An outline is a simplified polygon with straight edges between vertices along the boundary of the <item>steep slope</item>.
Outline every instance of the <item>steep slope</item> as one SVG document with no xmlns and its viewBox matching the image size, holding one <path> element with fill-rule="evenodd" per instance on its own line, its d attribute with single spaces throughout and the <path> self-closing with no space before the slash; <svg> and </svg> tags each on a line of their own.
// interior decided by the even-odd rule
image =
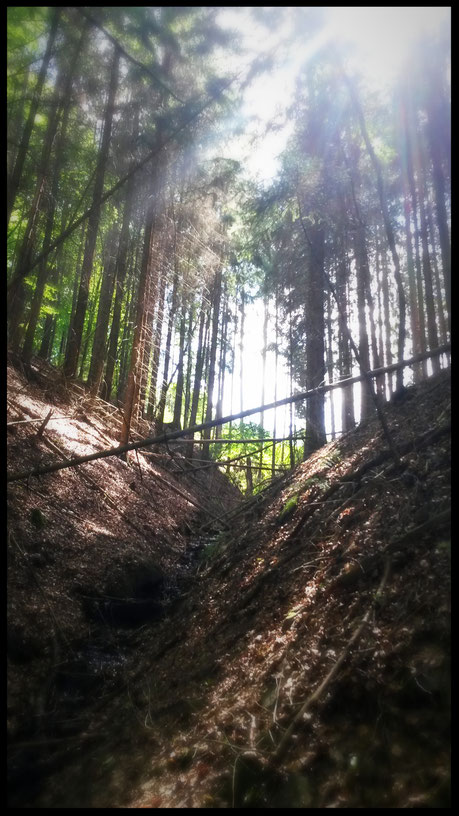
<svg viewBox="0 0 459 816">
<path fill-rule="evenodd" d="M 7 542 L 8 572 L 8 727 L 13 801 L 17 784 L 20 803 L 34 796 L 35 775 L 39 786 L 42 770 L 33 753 L 66 738 L 72 727 L 58 725 L 60 720 L 71 717 L 85 698 L 98 695 L 107 682 L 120 683 L 124 652 L 130 650 L 132 630 L 159 620 L 178 593 L 180 582 L 186 579 L 195 543 L 192 531 L 240 502 L 240 494 L 218 470 L 190 473 L 182 455 L 158 446 L 154 452 L 134 454 L 129 464 L 115 457 L 100 461 L 96 467 L 71 468 L 41 477 L 8 484 L 8 523 Z M 119 429 L 118 411 L 104 403 L 91 404 L 84 388 L 76 384 L 69 388 L 51 366 L 36 362 L 27 381 L 15 367 L 8 365 L 8 473 L 116 446 Z M 24 773 L 31 790 L 24 789 Z M 119 624 L 118 638 L 112 634 Z"/>
<path fill-rule="evenodd" d="M 132 806 L 187 807 L 448 807 L 449 650 L 450 470 L 449 432 L 450 384 L 446 373 L 408 391 L 399 403 L 388 407 L 388 421 L 402 456 L 402 467 L 394 466 L 376 420 L 324 448 L 292 474 L 277 494 L 252 505 L 232 536 L 223 536 L 212 567 L 200 579 L 198 604 L 194 596 L 185 617 L 186 641 L 154 667 L 156 687 L 160 689 L 174 670 L 188 681 L 175 692 L 200 708 L 177 739 L 155 756 L 153 778 Z"/>
<path fill-rule="evenodd" d="M 406 391 L 387 411 L 388 422 L 402 458 L 401 466 L 394 464 L 376 419 L 323 448 L 296 470 L 227 516 L 231 529 L 213 538 L 162 617 L 128 633 L 112 623 L 104 631 L 112 640 L 112 660 L 101 682 L 85 690 L 84 681 L 92 680 L 87 666 L 75 688 L 55 677 L 60 697 L 48 689 L 48 715 L 33 736 L 17 730 L 12 763 L 16 806 L 91 807 L 449 807 L 449 783 L 450 372 Z M 38 765 L 34 789 L 18 791 L 18 783 L 33 764 Z M 161 520 L 155 519 L 155 537 L 166 535 Z M 60 683 L 71 703 L 64 708 Z M 24 669 L 15 663 L 15 682 Z M 59 716 L 50 716 L 54 698 Z"/>
</svg>

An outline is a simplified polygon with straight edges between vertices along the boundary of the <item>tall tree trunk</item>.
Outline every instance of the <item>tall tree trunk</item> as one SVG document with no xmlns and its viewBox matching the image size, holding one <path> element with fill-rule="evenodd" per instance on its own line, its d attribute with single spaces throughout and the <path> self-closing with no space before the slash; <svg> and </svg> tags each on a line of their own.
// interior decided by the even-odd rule
<svg viewBox="0 0 459 816">
<path fill-rule="evenodd" d="M 77 303 L 75 313 L 69 334 L 64 369 L 65 376 L 72 377 L 76 371 L 81 343 L 85 316 L 89 294 L 89 289 L 101 209 L 101 199 L 103 191 L 105 172 L 108 159 L 111 136 L 114 107 L 118 81 L 120 53 L 119 48 L 115 46 L 111 68 L 107 105 L 105 115 L 102 140 L 97 162 L 92 201 L 92 209 L 88 219 L 85 251 Z"/>
<path fill-rule="evenodd" d="M 383 320 L 382 287 L 380 258 L 378 241 L 376 235 L 375 258 L 375 267 L 377 287 L 378 321 L 378 349 L 379 359 L 382 366 L 384 363 L 384 343 Z M 385 381 L 384 376 L 378 376 L 376 380 L 378 387 L 378 391 L 385 400 Z"/>
<path fill-rule="evenodd" d="M 212 311 L 210 307 L 207 313 L 207 315 L 204 338 L 203 351 L 203 382 L 207 384 L 208 382 L 210 351 L 210 343 L 211 321 Z M 208 397 L 208 388 L 206 388 L 202 395 L 202 400 L 201 423 L 204 423 L 207 409 Z M 202 431 L 201 433 L 201 439 L 202 437 Z"/>
<path fill-rule="evenodd" d="M 159 219 L 157 219 L 153 239 L 153 244 L 151 250 L 151 256 L 155 258 L 156 275 L 149 275 L 149 282 L 146 295 L 146 306 L 144 318 L 144 324 L 142 352 L 142 357 L 140 365 L 140 385 L 138 407 L 138 418 L 146 416 L 146 411 L 148 383 L 153 344 L 153 338 L 154 322 L 157 310 L 158 292 L 158 281 L 159 271 L 161 267 L 161 253 L 160 226 Z"/>
<path fill-rule="evenodd" d="M 137 247 L 130 277 L 130 285 L 127 293 L 125 307 L 125 318 L 123 322 L 123 331 L 121 341 L 120 361 L 119 366 L 117 388 L 116 396 L 119 403 L 124 402 L 125 393 L 132 345 L 131 331 L 131 327 L 134 327 L 136 310 L 138 283 L 134 275 L 136 273 L 139 250 Z"/>
<path fill-rule="evenodd" d="M 203 297 L 200 316 L 199 326 L 198 345 L 197 349 L 193 391 L 192 396 L 189 426 L 192 427 L 196 424 L 196 420 L 198 408 L 202 377 L 204 357 L 204 332 L 206 320 L 206 307 L 205 298 Z M 188 458 L 192 458 L 193 454 L 193 445 L 189 445 Z"/>
<path fill-rule="evenodd" d="M 78 243 L 78 254 L 73 285 L 72 301 L 69 319 L 69 323 L 65 333 L 65 341 L 63 346 L 64 360 L 71 324 L 76 306 L 78 291 L 79 276 L 80 270 L 80 265 L 82 262 L 83 249 L 85 241 L 86 228 L 87 224 L 83 224 L 80 233 L 80 240 Z M 59 364 L 61 364 L 61 359 L 59 359 Z"/>
<path fill-rule="evenodd" d="M 325 332 L 324 311 L 324 267 L 325 259 L 324 252 L 325 246 L 323 228 L 316 227 L 311 231 L 309 253 L 309 260 L 306 271 L 309 296 L 306 300 L 305 309 L 305 317 L 307 329 L 306 358 L 306 389 L 315 388 L 323 382 L 325 375 L 325 353 L 324 336 Z M 326 442 L 324 410 L 324 394 L 316 394 L 306 402 L 306 430 L 305 451 L 307 457 Z"/>
<path fill-rule="evenodd" d="M 21 182 L 24 164 L 28 150 L 31 135 L 41 98 L 42 91 L 57 33 L 61 12 L 61 7 L 54 7 L 50 10 L 51 18 L 50 31 L 49 33 L 45 52 L 33 94 L 28 116 L 27 120 L 24 127 L 13 170 L 8 186 L 7 201 L 7 226 L 9 224 L 17 193 Z"/>
<path fill-rule="evenodd" d="M 28 66 L 25 70 L 18 101 L 13 100 L 12 104 L 14 104 L 16 109 L 14 113 L 8 115 L 7 129 L 7 137 L 8 151 L 7 166 L 8 178 L 11 178 L 17 156 L 21 138 L 21 134 L 24 126 L 24 104 L 26 100 L 28 88 L 30 80 L 30 69 Z"/>
<path fill-rule="evenodd" d="M 169 370 L 171 359 L 171 352 L 172 336 L 175 317 L 177 309 L 177 299 L 179 276 L 178 256 L 174 251 L 174 274 L 171 297 L 171 304 L 168 317 L 168 323 L 165 350 L 165 354 L 163 376 L 160 399 L 156 412 L 156 419 L 160 425 L 164 420 L 164 416 L 166 403 L 166 398 L 169 385 Z"/>
<path fill-rule="evenodd" d="M 134 185 L 133 176 L 128 182 L 119 242 L 115 273 L 115 296 L 108 348 L 104 380 L 101 394 L 103 399 L 110 400 L 113 383 L 113 377 L 118 354 L 118 345 L 122 307 L 125 291 L 125 283 L 127 267 L 127 261 L 129 246 L 129 228 L 132 211 Z M 140 233 L 136 238 L 140 242 Z"/>
<path fill-rule="evenodd" d="M 398 342 L 398 356 L 400 361 L 404 359 L 405 338 L 406 330 L 405 326 L 406 320 L 406 302 L 394 232 L 390 217 L 380 163 L 375 153 L 369 137 L 363 112 L 354 84 L 347 75 L 342 72 L 349 89 L 352 102 L 359 122 L 360 128 L 376 177 L 378 195 L 388 244 L 391 252 L 398 295 L 399 319 Z M 401 388 L 403 384 L 403 370 L 399 369 L 396 375 L 397 388 Z"/>
<path fill-rule="evenodd" d="M 228 298 L 227 285 L 225 280 L 224 287 L 224 303 L 222 311 L 221 326 L 220 358 L 219 362 L 218 385 L 217 393 L 218 393 L 216 412 L 216 418 L 221 418 L 223 415 L 223 406 L 224 390 L 226 370 L 227 342 L 229 317 L 228 304 Z M 218 426 L 215 430 L 215 438 L 222 438 L 222 426 Z"/>
<path fill-rule="evenodd" d="M 451 326 L 450 322 L 451 316 L 451 250 L 446 207 L 445 202 L 445 179 L 442 164 L 441 126 L 444 121 L 439 111 L 442 102 L 441 97 L 433 91 L 430 95 L 427 114 L 427 128 L 432 166 L 432 172 L 435 195 L 436 217 L 440 242 L 443 275 L 445 284 L 446 306 L 447 306 L 449 329 Z"/>
<path fill-rule="evenodd" d="M 177 370 L 177 377 L 175 398 L 174 403 L 173 420 L 174 428 L 181 429 L 181 419 L 183 398 L 184 376 L 184 353 L 186 326 L 186 318 L 185 297 L 183 292 L 180 317 L 179 344 L 179 356 Z"/>
<path fill-rule="evenodd" d="M 241 292 L 241 298 L 240 311 L 241 315 L 240 324 L 240 341 L 239 345 L 240 369 L 240 411 L 243 412 L 243 365 L 244 343 L 245 310 L 245 291 L 243 286 Z"/>
<path fill-rule="evenodd" d="M 267 294 L 264 294 L 263 299 L 263 306 L 264 314 L 263 319 L 262 350 L 262 377 L 261 400 L 261 406 L 265 404 L 266 369 L 267 343 L 267 337 L 269 313 L 268 314 L 269 299 Z M 258 476 L 260 482 L 262 478 L 263 454 L 263 443 L 260 447 L 260 452 Z M 264 412 L 263 409 L 260 413 L 260 427 L 264 430 Z M 263 434 L 261 430 L 261 438 L 263 438 Z"/>
<path fill-rule="evenodd" d="M 333 353 L 332 319 L 332 311 L 331 294 L 329 290 L 327 293 L 327 308 L 326 312 L 327 316 L 326 322 L 327 332 L 327 343 L 326 352 L 328 379 L 329 383 L 333 383 L 334 372 Z M 330 400 L 330 413 L 331 435 L 333 441 L 336 437 L 335 412 L 334 407 L 333 392 L 329 394 Z"/>
<path fill-rule="evenodd" d="M 377 368 L 381 366 L 382 362 L 380 358 L 377 342 L 373 295 L 371 289 L 371 279 L 368 267 L 368 275 L 366 281 L 366 298 L 368 307 L 368 311 L 370 330 L 370 346 L 372 354 L 372 367 Z M 383 394 L 383 383 L 378 377 L 375 383 L 377 393 Z"/>
<path fill-rule="evenodd" d="M 278 355 L 279 357 L 278 345 L 279 323 L 278 324 L 279 310 L 279 302 L 278 281 L 276 277 L 275 290 L 275 359 L 274 382 L 274 402 L 277 402 L 277 388 L 278 366 Z M 276 453 L 276 443 L 273 441 L 272 452 L 272 479 L 275 475 Z M 274 409 L 273 434 L 273 438 L 276 439 L 277 427 L 277 408 Z"/>
<path fill-rule="evenodd" d="M 247 485 L 246 494 L 251 496 L 253 493 L 253 480 L 252 465 L 252 461 L 250 456 L 248 456 L 247 459 L 246 481 Z"/>
<path fill-rule="evenodd" d="M 55 156 L 51 192 L 47 204 L 46 222 L 43 249 L 47 251 L 51 243 L 56 208 L 59 192 L 59 184 L 69 117 L 72 101 L 71 91 L 74 80 L 76 67 L 82 50 L 87 33 L 88 25 L 85 23 L 74 51 L 72 60 L 61 88 L 58 81 L 57 89 L 60 99 L 56 98 L 56 109 L 50 120 L 49 132 L 47 136 L 49 153 L 42 157 L 42 173 L 47 165 L 54 137 L 53 131 L 59 117 L 59 101 L 62 108 L 62 116 L 60 130 L 56 141 Z M 47 257 L 40 262 L 22 354 L 23 361 L 29 362 L 32 354 L 35 334 L 42 303 L 45 286 L 50 272 L 49 258 Z"/>
<path fill-rule="evenodd" d="M 349 322 L 348 316 L 349 308 L 347 293 L 347 282 L 346 245 L 344 239 L 340 245 L 340 256 L 338 262 L 336 274 L 336 287 L 340 305 L 338 312 L 340 375 L 341 379 L 348 379 L 352 374 L 352 360 L 348 334 L 345 327 L 346 322 Z M 352 386 L 342 389 L 342 415 L 341 419 L 342 431 L 345 432 L 353 428 L 355 424 L 353 390 Z"/>
<path fill-rule="evenodd" d="M 410 318 L 412 345 L 412 351 L 413 355 L 421 351 L 419 319 L 415 271 L 411 227 L 410 211 L 411 207 L 408 195 L 409 194 L 405 193 L 404 200 L 405 236 L 405 241 L 407 264 L 407 273 L 409 288 Z"/>
<path fill-rule="evenodd" d="M 149 277 L 152 272 L 152 250 L 154 226 L 154 206 L 152 201 L 149 206 L 144 236 L 142 261 L 137 299 L 135 324 L 130 363 L 124 403 L 124 420 L 120 440 L 121 445 L 128 442 L 132 420 L 136 412 L 140 386 L 140 369 L 143 353 L 145 315 L 146 309 L 146 299 L 149 281 Z"/>
<path fill-rule="evenodd" d="M 293 346 L 292 323 L 292 292 L 290 291 L 289 299 L 288 320 L 289 327 L 288 342 L 288 354 L 289 376 L 289 393 L 292 394 L 293 390 Z M 289 443 L 290 465 L 290 469 L 294 470 L 295 464 L 295 456 L 293 442 L 293 415 L 294 407 L 292 401 L 289 404 Z"/>
<path fill-rule="evenodd" d="M 100 293 L 99 303 L 92 347 L 91 360 L 88 377 L 88 385 L 90 385 L 90 393 L 93 398 L 98 395 L 106 356 L 107 336 L 114 285 L 114 279 L 117 253 L 116 226 L 107 237 L 105 251 L 105 260 Z"/>
<path fill-rule="evenodd" d="M 381 251 L 382 283 L 384 318 L 385 342 L 385 366 L 391 365 L 393 361 L 391 342 L 391 309 L 389 293 L 389 273 L 386 250 L 383 244 Z M 393 379 L 391 374 L 387 374 L 387 384 L 390 397 L 393 392 Z"/>
<path fill-rule="evenodd" d="M 100 276 L 93 296 L 89 304 L 88 319 L 84 339 L 78 376 L 80 380 L 83 380 L 86 360 L 90 342 L 93 337 L 93 326 L 102 283 L 102 276 Z"/>
<path fill-rule="evenodd" d="M 414 176 L 413 157 L 413 141 L 416 147 L 415 119 L 409 94 L 405 91 L 402 97 L 401 106 L 401 116 L 403 124 L 403 140 L 401 150 L 403 161 L 403 169 L 405 173 L 409 192 L 410 205 L 406 199 L 405 210 L 412 213 L 414 232 L 414 256 L 415 284 L 417 325 L 415 326 L 419 351 L 426 351 L 425 313 L 424 309 L 425 301 L 423 289 L 420 248 L 419 241 L 418 208 L 418 198 Z M 426 376 L 427 368 L 427 361 L 414 367 L 414 376 L 415 382 Z"/>
<path fill-rule="evenodd" d="M 31 262 L 38 222 L 43 209 L 43 202 L 49 181 L 49 169 L 52 151 L 55 140 L 62 108 L 62 102 L 65 106 L 65 94 L 68 98 L 73 77 L 73 65 L 67 72 L 62 61 L 57 77 L 51 101 L 50 113 L 47 128 L 44 136 L 34 194 L 28 215 L 27 224 L 19 251 L 15 274 L 10 284 L 8 294 L 9 335 L 13 350 L 18 350 L 22 333 L 18 328 L 24 316 L 25 298 L 25 292 L 24 279 Z M 43 291 L 46 265 L 42 264 L 38 276 L 36 289 Z M 45 228 L 45 241 L 49 247 L 51 237 L 49 223 L 49 215 L 52 205 L 51 200 L 48 204 L 48 216 Z M 35 308 L 32 313 L 36 325 L 37 314 L 35 318 Z"/>
<path fill-rule="evenodd" d="M 371 370 L 366 314 L 366 300 L 367 282 L 369 275 L 369 270 L 367 250 L 365 236 L 365 229 L 363 225 L 359 225 L 355 235 L 355 255 L 357 287 L 357 298 L 359 333 L 359 353 L 361 364 L 366 372 Z M 361 393 L 360 421 L 362 421 L 368 418 L 373 409 L 373 402 L 366 386 L 363 382 L 360 389 Z"/>
<path fill-rule="evenodd" d="M 56 332 L 58 320 L 58 314 L 62 303 L 63 297 L 64 282 L 67 275 L 67 269 L 70 259 L 68 255 L 63 253 L 63 243 L 56 251 L 55 262 L 51 270 L 50 277 L 51 284 L 56 287 L 56 294 L 53 300 L 55 311 L 53 314 L 46 314 L 45 318 L 42 338 L 38 354 L 41 359 L 51 359 L 53 350 L 54 339 Z M 78 256 L 77 267 L 78 269 L 81 261 L 84 236 L 84 232 L 82 232 L 82 239 L 79 243 L 79 249 Z M 71 208 L 67 207 L 62 214 L 61 224 L 63 229 Z M 60 359 L 60 351 L 58 355 Z"/>
<path fill-rule="evenodd" d="M 153 353 L 151 377 L 148 408 L 148 417 L 152 419 L 157 408 L 157 389 L 159 369 L 162 331 L 164 320 L 164 307 L 167 278 L 166 269 L 163 263 L 161 271 L 161 277 L 158 300 L 158 305 L 153 343 Z"/>
<path fill-rule="evenodd" d="M 435 239 L 435 228 L 430 199 L 428 197 L 425 203 L 428 226 L 432 245 L 432 257 L 433 275 L 436 293 L 436 301 L 438 317 L 438 322 L 440 338 L 441 345 L 448 343 L 448 330 L 442 293 L 442 285 L 439 267 L 437 257 L 437 247 Z"/>
<path fill-rule="evenodd" d="M 194 309 L 192 304 L 189 309 L 187 335 L 187 361 L 185 383 L 184 421 L 184 427 L 190 426 L 189 417 L 191 397 L 191 389 L 192 367 L 193 361 L 192 346 L 194 327 Z"/>
<path fill-rule="evenodd" d="M 434 349 L 438 347 L 438 337 L 435 314 L 435 310 L 432 277 L 432 270 L 430 261 L 429 246 L 428 228 L 425 204 L 425 189 L 422 184 L 422 171 L 420 167 L 418 169 L 419 202 L 420 214 L 420 225 L 422 252 L 422 266 L 426 297 L 427 327 L 427 333 L 430 349 Z M 432 368 L 434 375 L 440 371 L 440 362 L 437 356 L 432 359 Z"/>
<path fill-rule="evenodd" d="M 231 403 L 231 416 L 233 413 L 235 382 L 236 360 L 236 352 L 238 328 L 238 287 L 236 284 L 236 289 L 234 297 L 233 335 L 232 350 L 232 361 L 231 384 L 231 393 L 230 397 Z M 230 420 L 229 429 L 231 433 L 233 423 Z"/>
<path fill-rule="evenodd" d="M 216 358 L 221 296 L 222 284 L 222 270 L 220 265 L 216 273 L 213 287 L 212 310 L 212 329 L 209 362 L 209 373 L 207 389 L 207 405 L 205 422 L 211 421 L 213 408 L 213 396 L 215 381 Z M 202 459 L 209 459 L 209 443 L 203 445 L 202 450 Z M 210 439 L 210 430 L 206 430 L 203 434 L 204 439 Z"/>
</svg>

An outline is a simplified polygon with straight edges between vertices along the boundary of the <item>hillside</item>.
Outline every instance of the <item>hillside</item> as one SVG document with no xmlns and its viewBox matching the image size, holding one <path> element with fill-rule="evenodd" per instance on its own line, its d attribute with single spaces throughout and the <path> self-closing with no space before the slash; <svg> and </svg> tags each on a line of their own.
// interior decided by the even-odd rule
<svg viewBox="0 0 459 816">
<path fill-rule="evenodd" d="M 324 447 L 269 488 L 246 502 L 217 470 L 186 476 L 182 454 L 157 449 L 155 458 L 141 452 L 127 463 L 113 457 L 8 486 L 9 621 L 8 626 L 10 807 L 216 807 L 449 807 L 450 373 L 446 371 L 407 391 L 386 408 L 388 422 L 402 462 L 395 465 L 375 418 Z M 67 456 L 115 446 L 116 423 L 100 402 L 92 407 L 83 391 L 65 389 L 50 367 L 35 369 L 32 384 L 10 366 L 8 420 L 8 434 L 8 473 Z M 44 428 L 24 420 L 46 416 L 52 407 L 54 414 Z M 226 512 L 228 523 L 214 521 Z"/>
</svg>

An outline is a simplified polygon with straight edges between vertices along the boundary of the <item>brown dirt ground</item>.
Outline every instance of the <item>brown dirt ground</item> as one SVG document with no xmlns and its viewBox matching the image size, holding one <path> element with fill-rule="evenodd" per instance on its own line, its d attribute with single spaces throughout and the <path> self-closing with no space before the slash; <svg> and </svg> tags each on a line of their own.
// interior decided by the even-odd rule
<svg viewBox="0 0 459 816">
<path fill-rule="evenodd" d="M 155 479 L 150 462 L 140 454 L 127 465 L 114 457 L 9 486 L 9 722 L 12 807 L 449 807 L 450 393 L 449 371 L 410 390 L 402 401 L 387 408 L 388 422 L 402 456 L 401 466 L 394 465 L 376 419 L 328 445 L 254 501 L 245 504 L 223 532 L 191 563 L 186 555 L 205 516 Z M 103 593 L 110 580 L 150 558 L 167 574 L 165 616 L 137 629 L 122 629 L 89 619 L 83 598 Z M 15 369 L 9 367 L 9 395 L 23 411 L 45 416 L 51 405 L 60 416 L 79 409 L 87 416 L 48 424 L 43 435 L 68 453 L 84 453 L 116 443 L 109 424 L 56 385 L 27 384 Z M 9 430 L 9 473 L 57 457 L 36 437 L 38 425 L 18 425 Z M 217 491 L 225 508 L 234 503 L 235 495 L 221 475 L 210 485 L 186 483 L 191 497 L 208 507 Z M 153 463 L 157 473 L 184 489 L 184 478 L 171 475 L 176 465 Z M 19 418 L 12 404 L 8 422 Z M 99 486 L 84 481 L 86 472 Z"/>
</svg>

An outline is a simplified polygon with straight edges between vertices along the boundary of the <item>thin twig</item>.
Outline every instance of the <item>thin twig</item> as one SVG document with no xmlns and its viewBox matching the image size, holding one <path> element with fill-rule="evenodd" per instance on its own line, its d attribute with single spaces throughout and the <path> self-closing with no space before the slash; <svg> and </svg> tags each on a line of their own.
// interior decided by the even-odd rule
<svg viewBox="0 0 459 816">
<path fill-rule="evenodd" d="M 339 657 L 330 670 L 324 679 L 316 689 L 306 700 L 294 717 L 279 743 L 274 753 L 274 762 L 279 762 L 283 755 L 297 723 L 302 719 L 309 709 L 320 697 L 336 675 L 344 662 L 350 650 L 360 636 L 372 612 L 377 598 L 384 591 L 389 575 L 391 562 L 389 556 L 386 560 L 384 572 L 377 591 L 360 623 L 342 651 Z"/>
</svg>

